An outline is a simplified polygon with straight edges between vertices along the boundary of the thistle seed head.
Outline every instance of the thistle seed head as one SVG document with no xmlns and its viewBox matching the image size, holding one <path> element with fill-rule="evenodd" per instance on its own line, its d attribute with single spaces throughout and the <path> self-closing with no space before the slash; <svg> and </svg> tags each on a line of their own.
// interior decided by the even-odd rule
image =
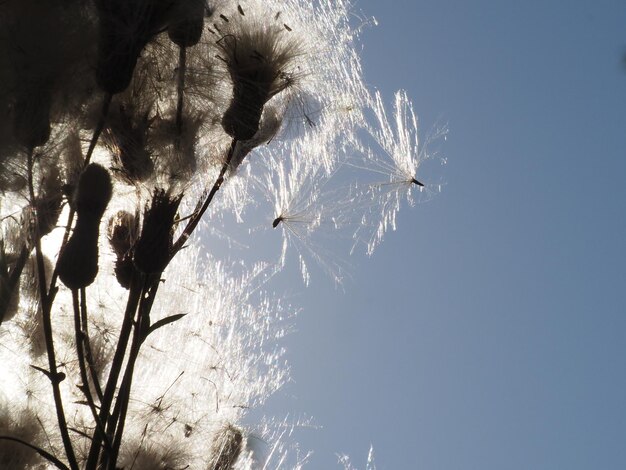
<svg viewBox="0 0 626 470">
<path fill-rule="evenodd" d="M 176 3 L 172 10 L 171 17 L 168 28 L 168 36 L 178 47 L 190 47 L 196 45 L 200 40 L 203 31 L 206 8 L 204 0 L 183 0 Z"/>
<path fill-rule="evenodd" d="M 227 424 L 219 430 L 213 439 L 210 452 L 210 459 L 209 468 L 213 470 L 232 470 L 241 452 L 243 444 L 243 435 L 241 430 L 231 424 Z"/>
<path fill-rule="evenodd" d="M 294 62 L 300 51 L 298 42 L 283 28 L 273 25 L 243 21 L 243 14 L 228 22 L 227 32 L 216 42 L 227 68 L 233 87 L 233 94 L 229 106 L 222 119 L 222 125 L 225 131 L 236 140 L 251 140 L 258 130 L 264 105 L 274 96 L 294 83 Z"/>
<path fill-rule="evenodd" d="M 78 184 L 74 197 L 74 205 L 79 217 L 86 215 L 91 216 L 99 222 L 112 196 L 112 185 L 111 178 L 108 171 L 103 167 L 97 164 L 93 163 L 87 166 L 81 175 Z"/>
<path fill-rule="evenodd" d="M 165 26 L 173 4 L 173 0 L 96 0 L 99 19 L 99 31 L 98 56 L 96 70 L 96 79 L 99 87 L 104 91 L 111 94 L 116 94 L 125 90 L 131 81 L 138 58 L 144 48 Z"/>
<path fill-rule="evenodd" d="M 170 261 L 175 219 L 182 195 L 172 196 L 162 189 L 154 192 L 151 204 L 145 211 L 141 234 L 134 248 L 133 260 L 136 268 L 142 273 L 161 273 Z"/>
<path fill-rule="evenodd" d="M 47 235 L 56 227 L 62 208 L 63 194 L 60 176 L 58 168 L 53 166 L 41 183 L 40 193 L 33 203 L 33 208 L 36 216 L 38 235 L 41 237 Z"/>
<path fill-rule="evenodd" d="M 70 289 L 77 289 L 85 287 L 94 282 L 98 272 L 98 241 L 100 221 L 112 194 L 112 184 L 108 171 L 98 164 L 92 163 L 81 174 L 75 196 L 74 204 L 78 215 L 76 225 L 72 234 L 60 255 L 57 265 L 57 271 L 62 282 Z"/>
<path fill-rule="evenodd" d="M 105 144 L 111 149 L 114 159 L 119 166 L 120 172 L 128 182 L 133 183 L 144 181 L 154 174 L 154 165 L 148 145 L 148 135 L 152 121 L 149 110 L 137 114 L 132 107 L 121 104 L 108 115 L 106 131 L 103 136 Z"/>
<path fill-rule="evenodd" d="M 120 211 L 109 220 L 108 235 L 109 242 L 117 257 L 115 264 L 114 271 L 119 284 L 126 289 L 130 288 L 132 277 L 135 270 L 131 254 L 132 247 L 138 235 L 138 222 L 136 216 L 124 211 Z"/>
<path fill-rule="evenodd" d="M 133 244 L 137 237 L 137 221 L 134 215 L 125 211 L 119 211 L 109 220 L 108 231 L 108 240 L 113 250 L 118 257 L 123 256 L 130 251 Z"/>
</svg>

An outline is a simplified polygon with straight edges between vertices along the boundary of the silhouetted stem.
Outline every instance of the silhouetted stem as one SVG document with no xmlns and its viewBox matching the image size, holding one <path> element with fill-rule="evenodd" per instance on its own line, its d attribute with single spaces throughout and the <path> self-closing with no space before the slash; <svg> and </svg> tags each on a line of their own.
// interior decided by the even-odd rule
<svg viewBox="0 0 626 470">
<path fill-rule="evenodd" d="M 109 419 L 109 415 L 119 376 L 121 372 L 128 343 L 132 330 L 133 320 L 143 291 L 144 277 L 141 273 L 134 273 L 132 279 L 125 313 L 116 350 L 105 389 L 100 411 L 99 418 L 102 423 L 107 423 Z M 85 468 L 90 469 L 95 469 L 100 456 L 101 444 L 104 438 L 103 432 L 96 428 Z"/>
<path fill-rule="evenodd" d="M 51 304 L 48 300 L 52 294 L 52 286 L 50 296 L 46 289 L 45 268 L 41 246 L 37 217 L 35 217 L 35 244 L 39 291 L 41 302 L 43 327 L 49 366 L 49 376 L 53 391 L 55 406 L 59 428 L 67 457 L 71 470 L 78 470 L 78 466 L 69 435 L 66 418 L 64 412 L 62 399 L 59 385 L 60 381 L 56 363 L 51 318 Z M 33 149 L 30 149 L 27 156 L 28 172 L 28 183 L 30 200 L 35 201 L 33 178 Z"/>
<path fill-rule="evenodd" d="M 112 451 L 107 460 L 103 462 L 106 466 L 107 470 L 115 470 L 117 458 L 122 441 L 134 373 L 135 364 L 138 357 L 141 346 L 146 337 L 146 334 L 150 326 L 150 314 L 158 289 L 160 278 L 160 273 L 151 276 L 150 280 L 146 284 L 146 288 L 142 293 L 141 300 L 135 325 L 133 338 L 124 376 L 120 388 L 113 413 L 107 428 L 107 433 L 110 439 L 115 435 L 113 443 Z"/>
<path fill-rule="evenodd" d="M 182 134 L 183 122 L 184 94 L 186 67 L 186 47 L 179 47 L 179 58 L 177 88 L 177 101 L 176 124 L 176 128 L 175 147 L 180 149 L 180 143 Z"/>
<path fill-rule="evenodd" d="M 94 420 L 95 426 L 103 431 L 104 430 L 97 411 L 89 385 L 86 363 L 84 352 L 84 332 L 81 323 L 81 309 L 79 305 L 78 290 L 73 288 L 72 293 L 75 327 L 75 338 L 77 351 L 77 355 L 82 385 L 80 388 L 86 399 Z M 105 439 L 105 444 L 110 448 L 109 441 Z M 80 290 L 84 292 L 84 288 Z"/>
<path fill-rule="evenodd" d="M 237 140 L 233 139 L 226 159 L 220 171 L 219 175 L 209 193 L 206 197 L 201 207 L 193 213 L 187 225 L 172 247 L 171 256 L 172 257 L 182 248 L 191 235 L 209 206 L 213 198 L 224 182 L 224 177 L 230 165 L 230 161 L 232 160 L 237 142 Z"/>
<path fill-rule="evenodd" d="M 95 370 L 93 356 L 89 334 L 88 322 L 86 304 L 86 292 L 84 287 L 80 291 L 81 297 L 80 299 L 81 303 L 80 307 L 81 313 L 81 324 L 83 335 L 83 341 L 85 357 L 88 365 L 95 392 L 100 402 L 103 400 L 103 395 L 96 369 Z"/>
</svg>

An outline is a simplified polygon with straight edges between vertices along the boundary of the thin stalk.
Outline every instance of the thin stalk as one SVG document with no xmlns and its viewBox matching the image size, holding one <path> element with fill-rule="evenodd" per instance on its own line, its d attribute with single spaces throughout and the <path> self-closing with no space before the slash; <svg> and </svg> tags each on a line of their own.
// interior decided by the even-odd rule
<svg viewBox="0 0 626 470">
<path fill-rule="evenodd" d="M 39 290 L 41 302 L 43 326 L 49 367 L 49 376 L 53 391 L 53 395 L 59 428 L 66 454 L 71 470 L 78 470 L 78 466 L 77 462 L 69 434 L 59 385 L 60 383 L 55 354 L 51 318 L 51 303 L 48 301 L 49 297 L 46 287 L 45 270 L 37 219 L 35 216 L 35 238 L 36 261 L 37 266 Z M 28 171 L 28 182 L 30 201 L 35 201 L 33 178 L 33 148 L 28 151 L 27 159 Z"/>
<path fill-rule="evenodd" d="M 230 165 L 230 161 L 232 160 L 237 142 L 237 140 L 233 139 L 227 155 L 227 157 L 220 171 L 219 175 L 209 193 L 200 208 L 194 212 L 184 230 L 174 244 L 172 249 L 171 256 L 172 257 L 182 248 L 191 235 L 209 206 L 213 198 L 224 182 L 224 177 Z"/>
<path fill-rule="evenodd" d="M 81 323 L 81 307 L 79 304 L 79 295 L 77 289 L 72 289 L 72 295 L 74 315 L 75 338 L 80 375 L 82 383 L 82 387 L 79 387 L 86 399 L 94 420 L 96 428 L 104 429 L 98 415 L 98 414 L 89 385 L 89 379 L 88 381 L 86 362 L 84 351 L 84 332 Z M 108 441 L 105 440 L 105 445 L 110 446 Z M 84 292 L 84 288 L 80 290 Z"/>
<path fill-rule="evenodd" d="M 179 149 L 181 140 L 183 124 L 184 93 L 186 66 L 186 47 L 179 47 L 179 59 L 177 83 L 177 101 L 176 124 L 175 148 Z"/>
<path fill-rule="evenodd" d="M 115 354 L 112 363 L 111 368 L 105 389 L 99 416 L 100 421 L 103 423 L 108 422 L 110 410 L 121 371 L 133 324 L 133 320 L 143 291 L 144 280 L 144 276 L 140 274 L 133 274 L 125 313 Z M 96 428 L 93 438 L 85 469 L 95 469 L 100 456 L 101 446 L 104 436 L 100 430 Z"/>
<path fill-rule="evenodd" d="M 96 145 L 103 130 L 106 123 L 106 119 L 108 115 L 109 108 L 112 100 L 112 95 L 108 92 L 104 97 L 101 111 L 101 115 L 92 136 L 85 159 L 83 167 L 86 167 L 90 162 L 90 160 Z"/>
<path fill-rule="evenodd" d="M 150 326 L 150 314 L 158 288 L 161 276 L 160 273 L 156 275 L 152 275 L 146 283 L 146 288 L 142 293 L 142 298 L 140 303 L 130 352 L 124 375 L 117 398 L 115 408 L 111 416 L 111 420 L 106 428 L 110 439 L 114 437 L 112 451 L 104 465 L 102 467 L 110 470 L 114 470 L 121 445 L 130 396 L 136 361 L 138 357 L 141 345 L 147 336 L 147 332 Z"/>
<path fill-rule="evenodd" d="M 81 323 L 83 335 L 83 341 L 85 358 L 89 367 L 92 382 L 97 396 L 101 403 L 103 399 L 103 395 L 96 369 L 95 370 L 93 355 L 90 342 L 86 304 L 86 296 L 85 287 L 80 290 L 81 297 L 80 299 L 81 303 L 80 307 L 81 317 Z"/>
</svg>

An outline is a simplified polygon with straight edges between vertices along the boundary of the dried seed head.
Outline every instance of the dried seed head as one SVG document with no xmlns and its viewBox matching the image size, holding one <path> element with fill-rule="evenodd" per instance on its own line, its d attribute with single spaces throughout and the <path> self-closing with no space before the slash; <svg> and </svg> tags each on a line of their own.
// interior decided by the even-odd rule
<svg viewBox="0 0 626 470">
<path fill-rule="evenodd" d="M 264 106 L 270 98 L 293 84 L 293 63 L 299 52 L 299 45 L 285 30 L 272 25 L 256 24 L 244 24 L 241 16 L 233 27 L 229 27 L 230 31 L 218 40 L 217 45 L 224 54 L 224 58 L 233 86 L 233 95 L 229 106 L 222 119 L 222 125 L 225 131 L 236 140 L 251 140 L 258 130 Z"/>
<path fill-rule="evenodd" d="M 125 211 L 120 211 L 109 220 L 108 233 L 109 242 L 113 250 L 119 258 L 129 252 L 135 239 L 137 238 L 137 222 L 134 215 Z"/>
<path fill-rule="evenodd" d="M 209 468 L 213 470 L 231 470 L 240 454 L 243 443 L 243 435 L 241 430 L 230 424 L 228 424 L 221 428 L 213 439 L 210 454 Z"/>
<path fill-rule="evenodd" d="M 148 134 L 152 120 L 149 116 L 149 110 L 138 115 L 132 109 L 121 104 L 108 114 L 107 129 L 103 136 L 106 145 L 110 148 L 122 174 L 130 183 L 143 182 L 154 173 L 154 165 L 148 145 Z"/>
<path fill-rule="evenodd" d="M 98 55 L 96 70 L 96 79 L 99 87 L 107 93 L 114 94 L 124 91 L 129 85 L 141 51 L 166 24 L 167 17 L 171 9 L 172 4 L 171 0 L 96 0 L 99 19 L 99 32 Z"/>
<path fill-rule="evenodd" d="M 172 10 L 171 17 L 168 28 L 168 36 L 174 43 L 180 47 L 190 47 L 196 45 L 199 41 L 203 32 L 204 20 L 206 9 L 204 0 L 183 0 L 176 3 Z"/>
<path fill-rule="evenodd" d="M 112 188 L 111 179 L 107 170 L 96 164 L 89 164 L 81 175 L 75 197 L 75 207 L 78 215 L 76 225 L 72 234 L 62 252 L 57 263 L 57 271 L 62 282 L 71 289 L 76 289 L 86 287 L 94 281 L 98 271 L 98 240 L 100 220 L 112 195 Z"/>
<path fill-rule="evenodd" d="M 260 145 L 270 142 L 280 130 L 282 123 L 282 115 L 275 107 L 267 105 L 264 110 L 259 125 L 259 127 L 253 138 L 245 141 L 238 141 L 230 163 L 230 167 L 231 171 L 236 170 L 250 152 Z"/>
<path fill-rule="evenodd" d="M 143 273 L 161 273 L 169 263 L 173 241 L 174 223 L 178 208 L 183 195 L 172 196 L 162 189 L 154 192 L 151 205 L 145 211 L 143 225 L 140 237 L 135 245 L 133 259 L 136 268 Z"/>
<path fill-rule="evenodd" d="M 97 164 L 93 163 L 87 166 L 81 175 L 78 184 L 74 197 L 74 205 L 79 217 L 84 216 L 89 216 L 98 219 L 98 224 L 112 196 L 112 187 L 111 178 L 108 171 L 103 167 Z"/>
<path fill-rule="evenodd" d="M 42 237 L 48 234 L 56 227 L 62 208 L 63 193 L 60 175 L 57 167 L 51 167 L 49 172 L 43 180 L 41 184 L 40 194 L 38 195 L 33 203 L 33 208 L 36 215 L 38 236 Z"/>
<path fill-rule="evenodd" d="M 127 289 L 130 287 L 132 276 L 135 271 L 134 265 L 132 261 L 131 249 L 138 235 L 138 222 L 136 216 L 124 211 L 119 211 L 116 215 L 109 220 L 108 235 L 109 242 L 117 257 L 114 270 L 116 278 L 121 286 Z"/>
</svg>

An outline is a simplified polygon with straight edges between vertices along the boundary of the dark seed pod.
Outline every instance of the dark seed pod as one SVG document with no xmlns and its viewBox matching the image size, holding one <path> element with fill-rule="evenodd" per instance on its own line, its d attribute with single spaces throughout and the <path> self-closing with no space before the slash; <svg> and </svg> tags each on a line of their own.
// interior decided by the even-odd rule
<svg viewBox="0 0 626 470">
<path fill-rule="evenodd" d="M 108 171 L 103 167 L 97 164 L 93 163 L 88 165 L 81 175 L 78 184 L 74 199 L 74 205 L 79 217 L 84 216 L 91 216 L 100 220 L 112 196 L 112 187 L 111 178 Z"/>
<path fill-rule="evenodd" d="M 145 210 L 141 234 L 134 248 L 133 260 L 136 268 L 142 273 L 161 273 L 169 263 L 173 241 L 174 221 L 183 195 L 173 197 L 162 190 L 155 190 L 150 207 Z"/>
<path fill-rule="evenodd" d="M 121 286 L 127 289 L 129 288 L 135 268 L 132 260 L 131 251 L 134 242 L 137 238 L 137 221 L 135 216 L 125 211 L 121 211 L 109 220 L 108 235 L 109 242 L 117 257 L 114 270 L 116 277 Z"/>
<path fill-rule="evenodd" d="M 229 424 L 219 431 L 218 435 L 213 440 L 211 451 L 211 458 L 209 468 L 216 470 L 231 470 L 239 456 L 243 445 L 243 436 L 241 430 Z"/>
<path fill-rule="evenodd" d="M 108 233 L 109 242 L 113 250 L 119 257 L 124 255 L 129 252 L 135 239 L 137 238 L 137 222 L 135 216 L 128 212 L 124 211 L 120 211 L 109 220 Z"/>
<path fill-rule="evenodd" d="M 196 45 L 199 41 L 201 37 L 204 25 L 205 10 L 206 9 L 204 0 L 181 0 L 176 3 L 168 29 L 168 36 L 178 47 L 190 47 Z"/>
<path fill-rule="evenodd" d="M 129 290 L 132 280 L 133 274 L 137 271 L 135 267 L 131 256 L 129 254 L 122 257 L 118 257 L 115 263 L 114 272 L 117 280 L 121 287 Z"/>
<path fill-rule="evenodd" d="M 164 27 L 165 20 L 171 6 L 169 2 L 157 2 L 153 0 L 96 0 L 99 19 L 99 32 L 98 55 L 96 70 L 96 78 L 99 87 L 107 93 L 114 94 L 122 92 L 129 86 L 139 55 L 148 42 Z"/>
<path fill-rule="evenodd" d="M 270 90 L 269 86 L 263 86 L 267 83 L 260 82 L 251 77 L 238 77 L 233 84 L 233 97 L 222 119 L 222 125 L 225 131 L 232 137 L 237 140 L 242 141 L 252 139 L 258 130 L 264 105 L 270 98 Z"/>
<path fill-rule="evenodd" d="M 56 226 L 62 209 L 63 193 L 63 189 L 61 178 L 57 167 L 51 167 L 47 172 L 40 185 L 40 192 L 33 202 L 32 207 L 36 215 L 38 236 L 43 237 L 52 231 Z"/>
<path fill-rule="evenodd" d="M 75 228 L 60 256 L 57 265 L 57 271 L 62 282 L 70 289 L 76 289 L 86 287 L 94 281 L 98 271 L 98 238 L 100 221 L 112 194 L 111 178 L 107 170 L 96 164 L 90 164 L 80 176 L 74 202 L 77 213 L 77 219 Z"/>
<path fill-rule="evenodd" d="M 115 160 L 123 176 L 131 183 L 142 182 L 154 174 L 154 167 L 151 152 L 148 145 L 150 128 L 153 120 L 147 112 L 139 115 L 121 104 L 117 109 L 113 110 L 108 117 L 108 125 L 102 139 L 112 151 Z"/>
</svg>

